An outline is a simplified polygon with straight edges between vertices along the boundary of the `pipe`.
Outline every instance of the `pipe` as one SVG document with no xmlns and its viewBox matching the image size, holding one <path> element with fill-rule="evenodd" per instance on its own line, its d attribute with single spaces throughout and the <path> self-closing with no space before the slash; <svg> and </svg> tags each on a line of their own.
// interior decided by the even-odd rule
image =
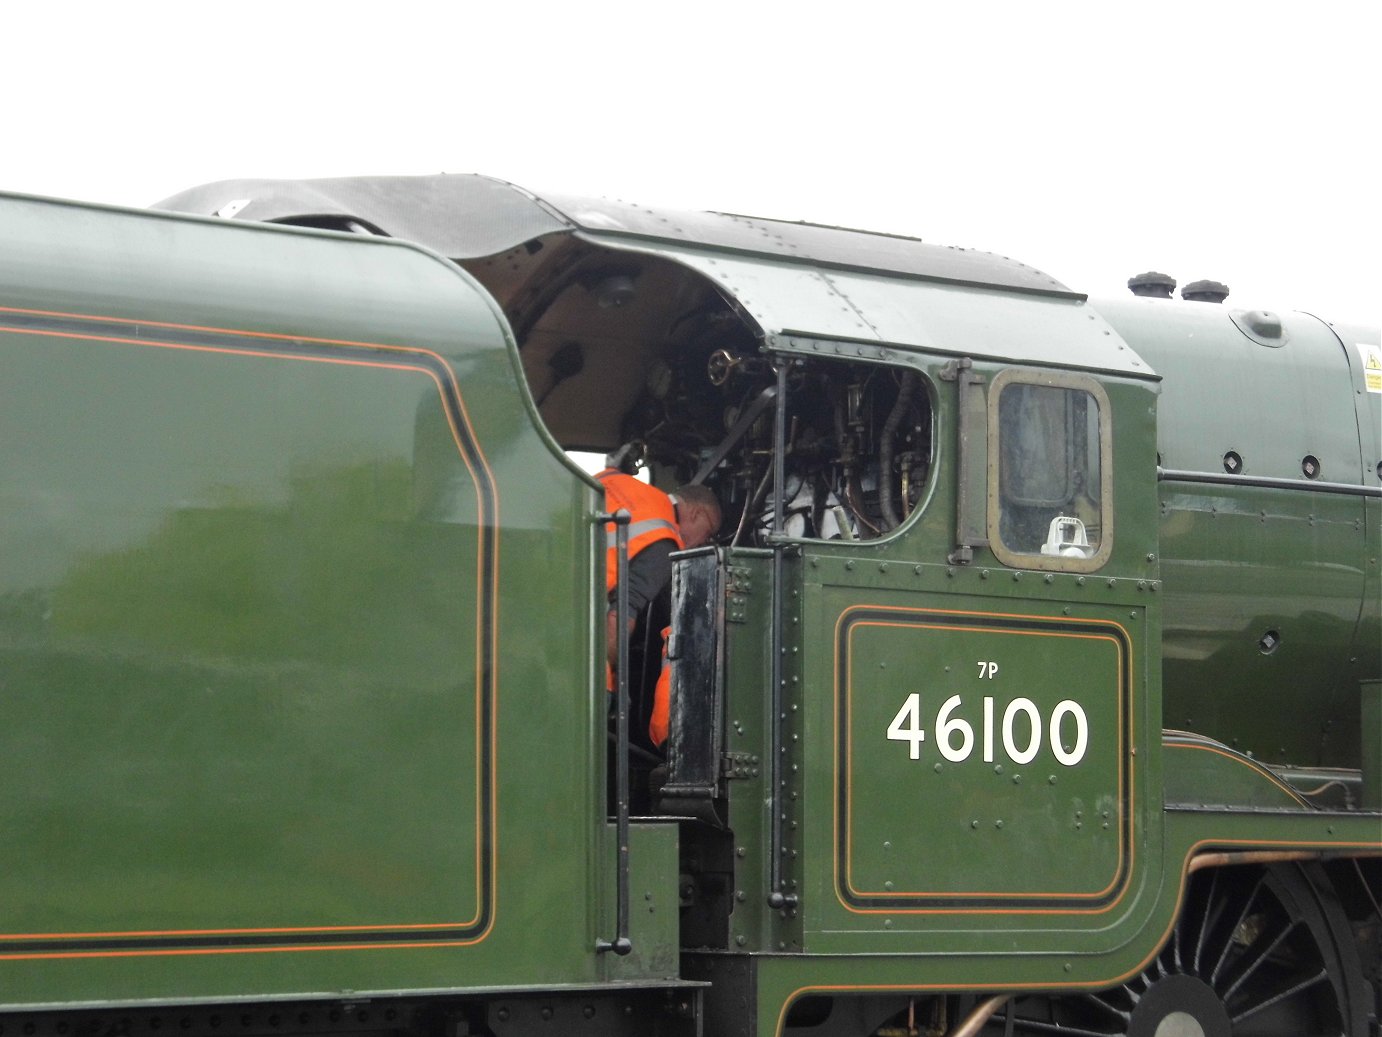
<svg viewBox="0 0 1382 1037">
<path fill-rule="evenodd" d="M 901 522 L 893 503 L 891 470 L 894 457 L 894 440 L 898 427 L 904 418 L 916 385 L 916 372 L 909 369 L 904 373 L 897 397 L 881 431 L 879 447 L 879 505 L 886 531 L 896 528 Z"/>
<path fill-rule="evenodd" d="M 1211 867 L 1232 866 L 1246 864 L 1268 864 L 1325 859 L 1326 851 L 1319 851 L 1260 851 L 1214 852 L 1199 854 L 1192 858 L 1187 869 L 1189 874 Z M 1351 859 L 1361 859 L 1382 857 L 1382 852 L 1368 851 L 1333 856 Z"/>
<path fill-rule="evenodd" d="M 1004 1006 L 1010 1000 L 1010 995 L 994 995 L 976 1006 L 960 1025 L 949 1033 L 947 1037 L 974 1037 L 984 1026 L 997 1010 Z"/>
</svg>

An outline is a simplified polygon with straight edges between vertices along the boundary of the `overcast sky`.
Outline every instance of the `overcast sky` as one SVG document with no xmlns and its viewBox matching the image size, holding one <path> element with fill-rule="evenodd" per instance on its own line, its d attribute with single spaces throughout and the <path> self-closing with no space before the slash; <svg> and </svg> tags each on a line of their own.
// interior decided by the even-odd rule
<svg viewBox="0 0 1382 1037">
<path fill-rule="evenodd" d="M 1308 310 L 1334 320 L 1382 323 L 1382 81 L 1379 77 L 1382 3 L 1362 3 L 942 3 L 575 3 L 148 3 L 5 4 L 0 189 L 142 206 L 199 183 L 236 177 L 483 172 L 538 189 L 861 227 L 998 252 L 1026 262 L 1093 296 L 1124 293 L 1128 276 L 1148 269 L 1229 283 L 1231 305 Z"/>
</svg>

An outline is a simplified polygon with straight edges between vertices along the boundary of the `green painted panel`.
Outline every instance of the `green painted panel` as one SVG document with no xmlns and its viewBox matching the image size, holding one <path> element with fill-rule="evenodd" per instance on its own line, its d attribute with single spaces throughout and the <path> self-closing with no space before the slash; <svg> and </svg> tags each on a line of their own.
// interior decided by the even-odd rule
<svg viewBox="0 0 1382 1037">
<path fill-rule="evenodd" d="M 648 976 L 677 979 L 680 967 L 678 881 L 678 826 L 675 821 L 657 823 L 635 822 L 630 825 L 630 900 L 629 933 L 632 949 L 626 957 L 604 952 L 600 956 L 601 978 L 609 981 L 634 980 Z M 611 872 L 606 876 L 599 933 L 601 939 L 612 940 L 616 932 L 616 875 Z M 608 860 L 616 859 L 616 826 L 607 823 L 602 832 L 601 853 Z"/>
<path fill-rule="evenodd" d="M 0 660 L 7 690 L 0 704 L 0 737 L 8 775 L 0 823 L 8 860 L 0 875 L 0 933 L 140 945 L 136 932 L 195 943 L 210 931 L 361 926 L 361 931 L 416 926 L 478 931 L 491 907 L 481 851 L 491 843 L 478 705 L 483 695 L 476 587 L 482 568 L 478 491 L 450 434 L 436 380 L 424 366 L 401 370 L 330 354 L 280 358 L 46 336 L 0 335 L 7 405 L 0 414 L 0 437 L 12 450 L 0 475 Z"/>
<path fill-rule="evenodd" d="M 1309 804 L 1285 781 L 1260 763 L 1221 744 L 1200 736 L 1182 732 L 1165 732 L 1163 736 L 1163 751 L 1168 761 L 1165 797 L 1169 807 L 1200 809 L 1218 808 L 1241 809 L 1247 808 L 1282 809 L 1309 808 Z"/>
<path fill-rule="evenodd" d="M 1362 478 L 1350 359 L 1334 333 L 1316 318 L 1300 313 L 1281 313 L 1284 345 L 1269 346 L 1253 341 L 1233 322 L 1233 308 L 1217 305 L 1126 297 L 1093 304 L 1130 346 L 1146 359 L 1164 380 L 1159 409 L 1158 446 L 1164 468 L 1222 474 L 1224 453 L 1234 449 L 1241 457 L 1243 475 L 1303 480 L 1301 462 L 1307 453 L 1319 458 L 1322 480 L 1357 484 Z"/>
<path fill-rule="evenodd" d="M 1365 579 L 1363 500 L 1357 497 L 1235 486 L 1190 486 L 1162 483 L 1162 544 L 1165 590 L 1164 677 L 1167 727 L 1196 731 L 1272 763 L 1357 767 L 1359 756 L 1357 680 L 1375 671 L 1376 661 L 1355 650 Z M 1270 631 L 1278 643 L 1267 653 L 1260 642 Z M 1271 556 L 1271 564 L 1245 564 L 1245 560 Z"/>
</svg>

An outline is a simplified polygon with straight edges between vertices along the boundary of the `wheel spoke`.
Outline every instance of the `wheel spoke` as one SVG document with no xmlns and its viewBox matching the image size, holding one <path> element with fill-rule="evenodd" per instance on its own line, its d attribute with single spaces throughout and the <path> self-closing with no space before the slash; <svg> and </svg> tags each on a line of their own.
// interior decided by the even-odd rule
<svg viewBox="0 0 1382 1037">
<path fill-rule="evenodd" d="M 1192 971 L 1197 975 L 1202 975 L 1201 960 L 1207 934 L 1217 914 L 1221 909 L 1216 896 L 1219 878 L 1219 869 L 1214 869 L 1211 873 L 1209 890 L 1204 902 L 1204 909 L 1201 915 L 1201 920 L 1196 939 Z"/>
<path fill-rule="evenodd" d="M 1182 943 L 1183 929 L 1186 923 L 1186 915 L 1183 911 L 1172 930 L 1172 937 L 1169 948 L 1172 962 L 1176 971 L 1183 971 L 1182 956 Z"/>
<path fill-rule="evenodd" d="M 1300 924 L 1300 920 L 1296 919 L 1289 922 L 1281 932 L 1264 947 L 1256 955 L 1240 973 L 1234 981 L 1221 996 L 1223 1001 L 1227 1003 L 1249 978 L 1264 964 L 1280 945 Z"/>
<path fill-rule="evenodd" d="M 1245 899 L 1237 920 L 1228 930 L 1223 939 L 1223 947 L 1213 969 L 1207 978 L 1208 983 L 1217 990 L 1217 985 L 1220 973 L 1232 948 L 1236 933 L 1241 929 L 1257 899 L 1259 893 L 1262 888 L 1266 872 L 1259 876 Z"/>
<path fill-rule="evenodd" d="M 1250 1018 L 1307 990 L 1323 981 L 1329 980 L 1327 969 L 1321 969 L 1318 973 L 1302 981 L 1266 1000 L 1231 1018 L 1231 1022 L 1235 1028 L 1243 1021 Z"/>
<path fill-rule="evenodd" d="M 1131 1013 L 1117 1008 L 1103 1000 L 1100 996 L 1093 994 L 1083 994 L 1081 1000 L 1106 1012 L 1124 1023 L 1130 1020 Z"/>
</svg>

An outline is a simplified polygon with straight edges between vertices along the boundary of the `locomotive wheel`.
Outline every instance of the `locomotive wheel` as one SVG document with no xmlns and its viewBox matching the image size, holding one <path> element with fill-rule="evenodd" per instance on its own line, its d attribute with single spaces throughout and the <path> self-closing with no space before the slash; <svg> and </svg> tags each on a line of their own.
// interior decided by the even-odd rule
<svg viewBox="0 0 1382 1037">
<path fill-rule="evenodd" d="M 1353 936 L 1322 870 L 1287 864 L 1266 869 L 1208 869 L 1192 876 L 1182 912 L 1165 947 L 1141 974 L 1118 987 L 1095 994 L 1021 997 L 1010 1003 L 1011 1021 L 999 1012 L 984 1031 L 985 1035 L 1069 1035 L 1080 1037 L 1361 1037 L 1366 1027 L 1366 993 Z"/>
</svg>

